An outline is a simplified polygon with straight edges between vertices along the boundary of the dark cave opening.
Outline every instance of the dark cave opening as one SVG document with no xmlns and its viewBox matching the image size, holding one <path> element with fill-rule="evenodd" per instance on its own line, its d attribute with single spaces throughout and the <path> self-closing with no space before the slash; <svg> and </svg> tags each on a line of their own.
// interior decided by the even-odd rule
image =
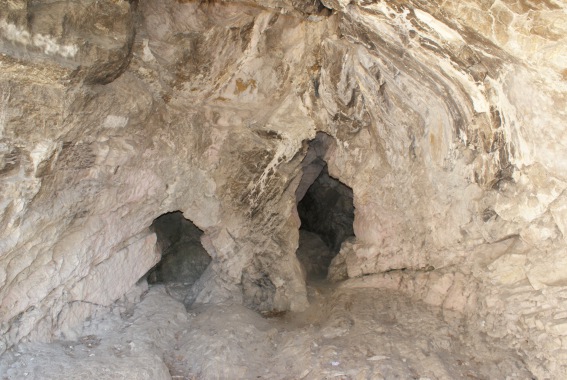
<svg viewBox="0 0 567 380">
<path fill-rule="evenodd" d="M 325 157 L 328 147 L 333 141 L 331 137 L 323 133 L 319 133 L 310 143 L 308 152 L 303 162 L 303 176 L 296 193 L 297 209 L 301 222 L 299 242 L 297 256 L 307 272 L 308 279 L 321 279 L 326 277 L 332 260 L 338 253 L 343 242 L 350 237 L 354 236 L 353 222 L 354 218 L 353 192 L 351 188 L 329 175 Z"/>
<path fill-rule="evenodd" d="M 201 276 L 211 261 L 211 258 L 202 245 L 200 239 L 203 233 L 194 223 L 184 217 L 182 211 L 176 211 L 161 215 L 154 220 L 150 228 L 156 233 L 158 249 L 163 257 L 158 264 L 147 273 L 148 284 L 162 283 L 167 284 L 178 284 L 188 288 L 194 284 Z"/>
</svg>

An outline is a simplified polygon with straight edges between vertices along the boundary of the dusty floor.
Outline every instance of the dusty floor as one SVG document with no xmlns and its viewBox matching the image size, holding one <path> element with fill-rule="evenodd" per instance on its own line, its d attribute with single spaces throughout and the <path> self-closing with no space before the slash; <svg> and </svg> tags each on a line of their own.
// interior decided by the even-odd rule
<svg viewBox="0 0 567 380">
<path fill-rule="evenodd" d="M 525 368 L 520 358 L 512 352 L 497 348 L 482 336 L 472 334 L 462 319 L 408 298 L 395 292 L 372 289 L 335 289 L 323 282 L 310 287 L 311 308 L 303 313 L 263 316 L 238 305 L 210 306 L 203 305 L 186 311 L 183 304 L 170 297 L 165 286 L 153 286 L 133 308 L 117 307 L 114 312 L 91 320 L 84 328 L 79 339 L 48 344 L 23 344 L 6 352 L 0 359 L 0 379 L 309 379 L 529 379 L 533 377 Z"/>
</svg>

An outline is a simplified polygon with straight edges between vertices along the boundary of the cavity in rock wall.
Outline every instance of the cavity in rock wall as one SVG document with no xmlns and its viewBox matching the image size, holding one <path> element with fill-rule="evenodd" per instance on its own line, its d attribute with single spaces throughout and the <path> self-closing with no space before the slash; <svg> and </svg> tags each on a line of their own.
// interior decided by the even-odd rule
<svg viewBox="0 0 567 380">
<path fill-rule="evenodd" d="M 210 263 L 212 259 L 202 245 L 200 240 L 203 232 L 189 220 L 184 217 L 182 212 L 178 211 L 165 214 L 157 218 L 152 224 L 151 229 L 156 233 L 158 249 L 162 257 L 159 263 L 149 271 L 147 278 L 149 284 L 164 283 L 171 287 L 183 289 L 187 292 L 194 283 L 198 281 Z M 186 297 L 180 296 L 181 300 Z"/>
<path fill-rule="evenodd" d="M 526 353 L 540 377 L 567 378 L 565 318 L 567 199 L 565 124 L 565 5 L 560 2 L 464 1 L 322 1 L 334 14 L 326 19 L 305 8 L 287 0 L 236 2 L 157 1 L 127 2 L 85 0 L 48 2 L 0 1 L 0 224 L 0 334 L 8 346 L 24 339 L 49 340 L 61 329 L 83 321 L 98 305 L 105 308 L 126 292 L 156 262 L 155 235 L 146 228 L 156 216 L 171 210 L 182 210 L 206 231 L 202 241 L 213 259 L 198 282 L 198 302 L 242 301 L 258 308 L 299 309 L 306 304 L 305 286 L 295 254 L 299 224 L 295 206 L 328 163 L 328 173 L 354 189 L 356 239 L 339 252 L 345 277 L 400 276 L 399 288 L 413 271 L 436 280 L 427 284 L 410 281 L 423 299 L 442 305 L 442 295 L 463 293 L 461 284 L 478 282 L 479 307 L 468 306 L 489 333 L 501 336 Z M 318 134 L 302 165 L 302 142 L 315 138 L 316 131 L 325 131 L 337 144 L 332 147 Z M 494 249 L 505 240 L 521 240 L 527 247 Z M 298 184 L 298 173 L 309 179 Z"/>
<path fill-rule="evenodd" d="M 298 211 L 301 221 L 301 229 L 318 234 L 332 251 L 336 253 L 340 250 L 341 244 L 348 238 L 354 236 L 353 224 L 354 220 L 353 192 L 351 188 L 343 184 L 339 181 L 329 176 L 326 165 L 321 173 L 309 188 L 306 194 L 298 203 Z"/>
<path fill-rule="evenodd" d="M 334 257 L 339 251 L 343 241 L 354 236 L 353 224 L 354 218 L 353 190 L 328 174 L 327 161 L 329 148 L 335 144 L 335 140 L 326 133 L 319 132 L 314 139 L 309 142 L 306 154 L 301 164 L 300 180 L 295 195 L 297 206 L 297 211 L 300 222 L 299 246 L 297 252 L 297 256 L 306 271 L 309 278 L 317 278 L 326 277 L 330 263 Z"/>
</svg>

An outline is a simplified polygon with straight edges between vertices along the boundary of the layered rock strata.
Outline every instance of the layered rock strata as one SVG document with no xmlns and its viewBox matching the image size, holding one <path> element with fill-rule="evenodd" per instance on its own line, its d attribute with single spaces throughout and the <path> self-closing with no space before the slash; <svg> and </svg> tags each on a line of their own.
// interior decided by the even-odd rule
<svg viewBox="0 0 567 380">
<path fill-rule="evenodd" d="M 304 273 L 295 255 L 299 239 L 296 191 L 301 182 L 308 143 L 321 131 L 331 138 L 324 155 L 330 175 L 353 189 L 355 238 L 345 243 L 329 269 L 337 277 L 404 290 L 425 301 L 459 311 L 490 335 L 499 337 L 523 354 L 532 372 L 540 378 L 567 378 L 567 192 L 567 113 L 567 3 L 557 0 L 537 2 L 500 0 L 434 1 L 218 1 L 52 1 L 13 0 L 0 4 L 0 330 L 3 348 L 23 340 L 43 340 L 72 335 L 75 327 L 96 310 L 122 297 L 159 259 L 151 221 L 164 213 L 180 210 L 204 232 L 201 242 L 213 260 L 186 298 L 186 303 L 237 301 L 259 310 L 302 310 L 307 304 Z"/>
</svg>

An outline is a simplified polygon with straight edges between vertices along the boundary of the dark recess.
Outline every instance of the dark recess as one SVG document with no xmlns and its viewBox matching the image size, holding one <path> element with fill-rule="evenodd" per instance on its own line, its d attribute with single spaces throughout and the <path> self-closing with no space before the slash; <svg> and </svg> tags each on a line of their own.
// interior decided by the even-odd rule
<svg viewBox="0 0 567 380">
<path fill-rule="evenodd" d="M 342 242 L 347 238 L 354 235 L 353 227 L 354 217 L 353 194 L 352 189 L 333 178 L 329 176 L 326 165 L 297 206 L 301 222 L 301 229 L 309 231 L 318 234 L 330 249 L 336 254 L 340 249 Z"/>
<path fill-rule="evenodd" d="M 296 194 L 298 199 L 297 209 L 301 222 L 299 244 L 297 254 L 298 258 L 306 270 L 309 279 L 317 279 L 326 277 L 330 263 L 340 250 L 342 243 L 347 239 L 354 236 L 353 224 L 354 220 L 354 214 L 353 193 L 352 189 L 329 175 L 326 163 L 324 159 L 328 146 L 333 143 L 331 137 L 323 133 L 319 133 L 315 139 L 309 143 L 309 149 L 303 164 L 303 175 L 301 183 Z"/>
<path fill-rule="evenodd" d="M 185 219 L 181 211 L 167 213 L 155 219 L 150 228 L 156 233 L 158 248 L 161 252 L 162 258 L 160 262 L 148 272 L 148 281 L 150 284 L 161 283 L 177 283 L 189 286 L 193 285 L 201 276 L 211 261 L 211 258 L 201 244 L 200 239 L 203 232 L 189 220 Z"/>
</svg>

